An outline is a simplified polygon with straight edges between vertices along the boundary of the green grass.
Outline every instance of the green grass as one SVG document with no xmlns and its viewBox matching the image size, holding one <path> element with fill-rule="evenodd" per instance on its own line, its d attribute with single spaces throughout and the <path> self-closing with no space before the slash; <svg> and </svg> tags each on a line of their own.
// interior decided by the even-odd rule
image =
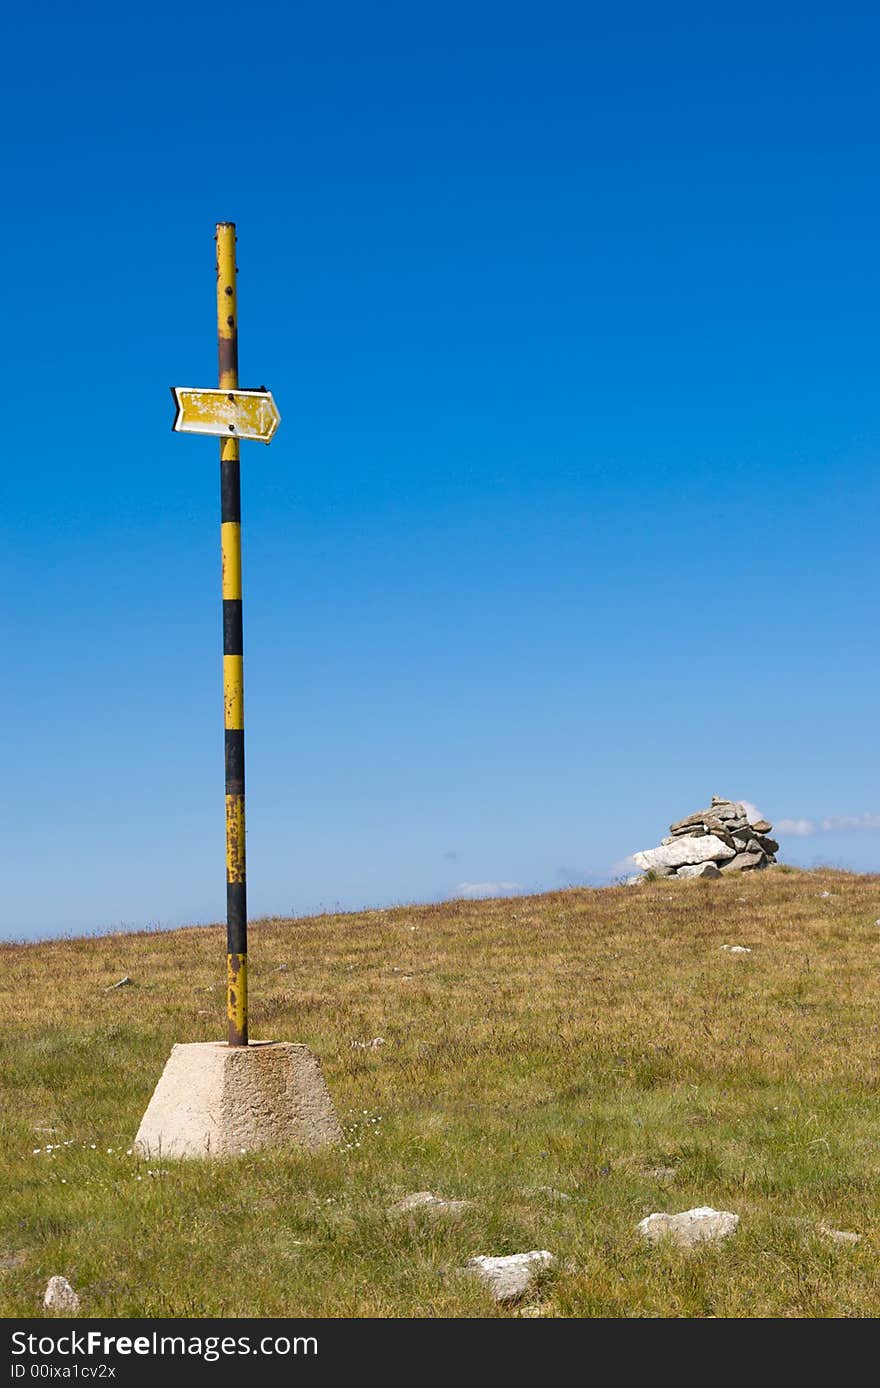
<svg viewBox="0 0 880 1388">
<path fill-rule="evenodd" d="M 874 1316 L 880 1308 L 880 988 L 880 877 L 775 871 L 710 882 L 670 883 L 257 924 L 251 930 L 252 1034 L 307 1042 L 319 1056 L 346 1133 L 346 1147 L 317 1157 L 286 1150 L 221 1162 L 144 1163 L 127 1152 L 172 1043 L 220 1036 L 225 945 L 220 927 L 2 947 L 2 1200 L 0 1204 L 0 1315 L 34 1316 L 49 1275 L 64 1273 L 81 1295 L 83 1316 L 516 1316 L 455 1271 L 471 1256 L 548 1248 L 560 1259 L 527 1300 L 547 1316 Z M 700 1205 L 735 1211 L 741 1226 L 726 1244 L 689 1253 L 642 1245 L 634 1226 L 647 1213 Z M 473 1202 L 462 1218 L 393 1217 L 387 1208 L 408 1192 L 423 1189 Z M 836 1246 L 818 1231 L 821 1223 L 863 1234 L 857 1246 Z M 387 1043 L 373 1051 L 352 1046 L 378 1035 Z M 733 957 L 720 946 L 747 944 L 753 953 Z M 125 973 L 135 986 L 103 991 Z"/>
</svg>

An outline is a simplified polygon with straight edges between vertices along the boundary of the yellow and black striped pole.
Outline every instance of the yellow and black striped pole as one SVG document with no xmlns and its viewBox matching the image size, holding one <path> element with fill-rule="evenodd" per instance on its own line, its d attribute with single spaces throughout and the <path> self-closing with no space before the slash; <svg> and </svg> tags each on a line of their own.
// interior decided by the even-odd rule
<svg viewBox="0 0 880 1388">
<path fill-rule="evenodd" d="M 240 443 L 234 436 L 220 442 L 223 629 L 223 663 L 225 726 L 226 856 L 227 870 L 227 996 L 228 1044 L 235 1047 L 248 1045 L 247 978 L 247 900 L 246 891 L 242 593 L 241 570 Z M 236 285 L 236 233 L 234 224 L 226 222 L 216 225 L 219 387 L 233 392 L 238 386 L 237 304 Z"/>
</svg>

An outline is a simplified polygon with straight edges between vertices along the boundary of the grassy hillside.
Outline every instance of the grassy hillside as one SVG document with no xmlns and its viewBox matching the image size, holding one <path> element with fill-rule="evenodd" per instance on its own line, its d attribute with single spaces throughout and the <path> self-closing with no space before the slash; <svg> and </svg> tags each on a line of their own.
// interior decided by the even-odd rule
<svg viewBox="0 0 880 1388">
<path fill-rule="evenodd" d="M 880 877 L 778 870 L 717 881 L 650 885 L 256 924 L 251 935 L 253 1036 L 305 1041 L 319 1054 L 347 1136 L 347 1148 L 314 1158 L 291 1152 L 249 1155 L 224 1163 L 143 1163 L 127 1152 L 173 1041 L 214 1039 L 222 1035 L 224 940 L 220 927 L 2 947 L 2 1190 L 0 1209 L 0 1314 L 35 1315 L 48 1276 L 62 1272 L 81 1293 L 83 1315 L 197 1315 L 516 1316 L 455 1271 L 470 1256 L 549 1248 L 562 1263 L 529 1295 L 528 1313 L 554 1316 L 873 1316 L 880 1308 Z M 633 1229 L 644 1214 L 702 1204 L 739 1213 L 740 1229 L 726 1244 L 689 1254 L 640 1244 Z M 387 1208 L 408 1192 L 425 1189 L 474 1202 L 462 1218 L 393 1217 Z M 818 1229 L 822 1223 L 864 1235 L 856 1246 L 837 1246 Z M 748 945 L 751 954 L 731 955 L 723 944 Z M 104 991 L 126 973 L 134 986 Z"/>
</svg>

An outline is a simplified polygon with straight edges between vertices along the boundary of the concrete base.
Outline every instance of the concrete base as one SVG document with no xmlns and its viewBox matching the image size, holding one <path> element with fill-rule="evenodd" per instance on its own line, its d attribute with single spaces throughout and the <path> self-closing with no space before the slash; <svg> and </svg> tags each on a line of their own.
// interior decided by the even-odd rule
<svg viewBox="0 0 880 1388">
<path fill-rule="evenodd" d="M 343 1135 L 318 1062 L 306 1045 L 286 1042 L 252 1042 L 248 1047 L 232 1048 L 221 1042 L 175 1044 L 139 1127 L 134 1146 L 139 1154 L 149 1158 L 222 1157 L 266 1147 L 297 1146 L 315 1149 L 341 1143 Z"/>
</svg>

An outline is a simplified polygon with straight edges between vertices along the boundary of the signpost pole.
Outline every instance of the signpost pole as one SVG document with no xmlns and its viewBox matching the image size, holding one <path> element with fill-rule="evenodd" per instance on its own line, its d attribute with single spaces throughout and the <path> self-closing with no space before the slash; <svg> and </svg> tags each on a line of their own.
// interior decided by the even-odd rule
<svg viewBox="0 0 880 1388">
<path fill-rule="evenodd" d="M 247 929 L 242 604 L 241 555 L 240 444 L 230 424 L 230 435 L 220 441 L 224 707 L 225 711 L 225 779 L 227 895 L 227 998 L 228 1044 L 234 1048 L 248 1045 L 247 980 Z M 216 227 L 219 387 L 232 393 L 238 386 L 237 302 L 236 287 L 236 232 L 234 223 L 222 222 Z"/>
<path fill-rule="evenodd" d="M 175 1044 L 138 1129 L 133 1148 L 144 1158 L 235 1156 L 245 1150 L 292 1145 L 312 1150 L 343 1143 L 344 1136 L 315 1056 L 305 1044 L 277 1040 L 248 1045 L 247 949 L 240 474 L 240 438 L 270 443 L 281 419 L 270 391 L 241 391 L 238 387 L 236 277 L 236 231 L 233 223 L 223 222 L 216 225 L 216 258 L 219 354 L 219 389 L 172 388 L 176 409 L 174 431 L 220 437 L 227 888 L 227 996 L 228 1044 L 209 1042 Z"/>
</svg>

